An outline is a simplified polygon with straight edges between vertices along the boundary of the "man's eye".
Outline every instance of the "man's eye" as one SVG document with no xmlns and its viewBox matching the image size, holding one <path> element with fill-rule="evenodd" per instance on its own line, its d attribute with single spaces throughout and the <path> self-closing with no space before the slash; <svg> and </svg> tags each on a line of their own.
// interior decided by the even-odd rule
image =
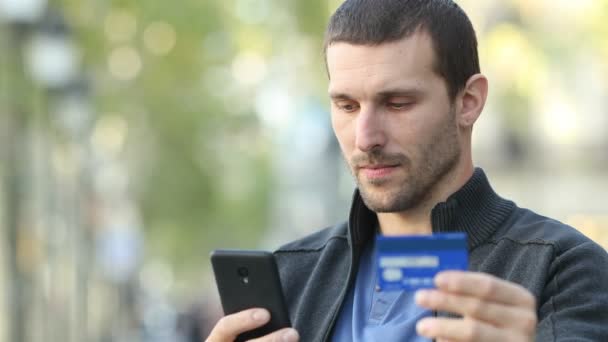
<svg viewBox="0 0 608 342">
<path fill-rule="evenodd" d="M 358 107 L 354 104 L 350 103 L 338 103 L 337 106 L 340 110 L 347 112 L 352 112 L 356 110 L 357 108 Z"/>
<path fill-rule="evenodd" d="M 388 103 L 388 106 L 394 109 L 401 109 L 408 108 L 413 103 L 409 102 L 392 102 Z"/>
</svg>

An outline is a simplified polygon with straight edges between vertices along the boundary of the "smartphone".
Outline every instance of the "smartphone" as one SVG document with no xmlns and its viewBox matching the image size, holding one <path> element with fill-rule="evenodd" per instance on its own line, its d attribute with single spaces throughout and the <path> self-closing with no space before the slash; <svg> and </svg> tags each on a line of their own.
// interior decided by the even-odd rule
<svg viewBox="0 0 608 342">
<path fill-rule="evenodd" d="M 273 253 L 262 251 L 232 250 L 216 250 L 211 253 L 211 261 L 222 306 L 225 314 L 227 315 L 255 307 L 265 308 L 270 312 L 271 320 L 266 325 L 251 331 L 240 334 L 236 341 L 243 341 L 264 336 L 276 330 L 291 326 L 288 313 L 283 294 L 278 271 Z"/>
</svg>

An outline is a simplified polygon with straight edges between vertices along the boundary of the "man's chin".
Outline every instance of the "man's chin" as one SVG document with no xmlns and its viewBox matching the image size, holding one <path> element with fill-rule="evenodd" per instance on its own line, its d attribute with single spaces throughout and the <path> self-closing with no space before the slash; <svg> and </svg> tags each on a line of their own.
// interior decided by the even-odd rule
<svg viewBox="0 0 608 342">
<path fill-rule="evenodd" d="M 392 213 L 401 211 L 400 208 L 396 207 L 393 203 L 388 204 L 386 203 L 382 203 L 364 200 L 364 202 L 368 208 L 372 211 L 376 213 Z"/>
<path fill-rule="evenodd" d="M 362 188 L 364 189 L 360 189 L 361 196 L 364 202 L 369 209 L 375 212 L 395 212 L 400 211 L 400 206 L 396 198 L 388 194 L 383 191 L 373 190 Z"/>
</svg>

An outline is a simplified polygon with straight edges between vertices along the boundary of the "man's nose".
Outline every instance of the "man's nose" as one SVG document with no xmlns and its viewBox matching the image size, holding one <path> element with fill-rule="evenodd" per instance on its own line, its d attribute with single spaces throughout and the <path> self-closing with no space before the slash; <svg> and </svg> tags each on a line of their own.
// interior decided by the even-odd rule
<svg viewBox="0 0 608 342">
<path fill-rule="evenodd" d="M 376 148 L 383 147 L 386 143 L 386 134 L 383 119 L 380 113 L 379 113 L 373 108 L 362 108 L 357 118 L 356 131 L 356 147 L 363 152 L 368 152 Z"/>
</svg>

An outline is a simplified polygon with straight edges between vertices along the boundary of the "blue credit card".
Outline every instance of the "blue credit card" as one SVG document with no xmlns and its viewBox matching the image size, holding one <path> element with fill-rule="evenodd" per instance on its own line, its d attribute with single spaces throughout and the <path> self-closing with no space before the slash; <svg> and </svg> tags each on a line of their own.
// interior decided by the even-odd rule
<svg viewBox="0 0 608 342">
<path fill-rule="evenodd" d="M 402 290 L 413 291 L 423 288 L 434 288 L 433 277 L 442 270 L 468 270 L 467 238 L 465 233 L 444 233 L 442 234 L 389 237 L 378 235 L 376 239 L 376 252 L 377 280 L 381 290 L 386 291 Z"/>
</svg>

